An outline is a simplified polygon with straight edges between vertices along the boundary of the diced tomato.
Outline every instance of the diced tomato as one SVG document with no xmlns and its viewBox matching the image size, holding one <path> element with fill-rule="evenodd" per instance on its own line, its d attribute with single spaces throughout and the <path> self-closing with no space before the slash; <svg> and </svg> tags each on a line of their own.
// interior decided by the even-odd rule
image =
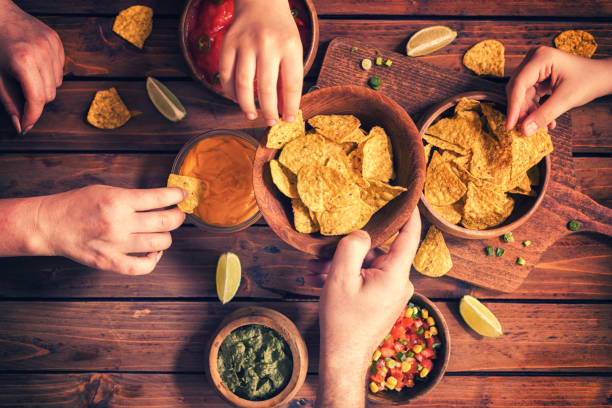
<svg viewBox="0 0 612 408">
<path fill-rule="evenodd" d="M 382 357 L 392 357 L 396 354 L 394 349 L 393 348 L 383 347 L 381 349 L 381 353 Z"/>
<path fill-rule="evenodd" d="M 376 374 L 372 375 L 371 376 L 372 381 L 379 383 L 382 383 L 385 379 L 386 375 L 384 371 L 382 370 L 378 370 Z"/>
<path fill-rule="evenodd" d="M 399 380 L 404 377 L 400 367 L 394 367 L 394 368 L 390 370 L 390 372 L 391 376 L 392 376 Z"/>
<path fill-rule="evenodd" d="M 431 370 L 433 366 L 433 362 L 431 360 L 427 359 L 423 359 L 421 363 L 421 365 L 429 370 Z"/>
<path fill-rule="evenodd" d="M 411 345 L 415 345 L 419 343 L 418 335 L 414 333 L 410 333 L 409 336 L 409 344 Z"/>
<path fill-rule="evenodd" d="M 385 340 L 381 346 L 381 348 L 392 348 L 393 344 L 394 344 L 394 340 L 391 335 L 389 338 Z"/>
<path fill-rule="evenodd" d="M 423 356 L 419 353 L 420 354 L 416 354 L 415 357 L 417 361 L 422 362 L 423 358 Z"/>
<path fill-rule="evenodd" d="M 394 326 L 391 331 L 391 336 L 396 340 L 401 339 L 405 339 L 406 335 L 405 330 L 405 328 L 401 326 Z"/>
<path fill-rule="evenodd" d="M 394 349 L 396 352 L 396 353 L 401 351 L 404 350 L 404 345 L 402 345 L 402 344 L 398 342 L 394 344 Z"/>
<path fill-rule="evenodd" d="M 408 317 L 405 317 L 401 319 L 401 325 L 406 328 L 411 326 L 412 325 L 414 321 L 413 319 Z"/>
<path fill-rule="evenodd" d="M 435 342 L 433 337 L 431 337 L 426 339 L 427 348 L 432 348 L 432 347 L 434 343 Z"/>
<path fill-rule="evenodd" d="M 420 354 L 424 357 L 430 359 L 434 356 L 435 353 L 434 353 L 433 349 L 429 348 L 424 348 L 426 349 L 422 350 Z"/>
</svg>

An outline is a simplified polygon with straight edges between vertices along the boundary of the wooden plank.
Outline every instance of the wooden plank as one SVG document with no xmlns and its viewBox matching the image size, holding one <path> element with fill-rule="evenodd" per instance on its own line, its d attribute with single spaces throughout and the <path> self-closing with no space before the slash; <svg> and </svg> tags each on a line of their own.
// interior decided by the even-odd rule
<svg viewBox="0 0 612 408">
<path fill-rule="evenodd" d="M 612 157 L 582 157 L 578 158 L 574 158 L 575 168 L 575 173 L 581 187 L 581 191 L 600 203 L 608 207 L 612 208 Z"/>
<path fill-rule="evenodd" d="M 76 374 L 0 374 L 0 407 L 15 408 L 37 406 L 56 408 L 70 406 L 74 408 L 88 408 L 93 405 L 111 408 L 139 407 L 172 408 L 203 406 L 210 408 L 228 407 L 220 398 L 201 374 L 161 374 L 85 373 Z M 584 407 L 607 405 L 611 396 L 609 391 L 612 386 L 612 378 L 605 377 L 520 376 L 516 377 L 483 375 L 475 377 L 457 376 L 445 376 L 433 392 L 411 403 L 409 407 L 424 408 L 436 406 L 471 407 L 481 406 L 485 400 L 488 406 L 503 407 L 579 406 Z M 308 376 L 305 383 L 296 396 L 285 408 L 313 408 L 319 376 L 313 374 Z"/>
<path fill-rule="evenodd" d="M 612 14 L 612 3 L 608 0 L 588 0 L 579 2 L 547 0 L 528 1 L 524 0 L 509 0 L 505 2 L 499 2 L 492 0 L 477 1 L 463 0 L 451 3 L 440 0 L 417 0 L 408 2 L 401 0 L 387 0 L 383 1 L 371 0 L 352 1 L 332 0 L 314 0 L 315 6 L 320 15 L 342 15 L 409 15 L 414 16 L 425 15 L 440 16 L 457 15 L 480 16 L 514 16 L 587 17 L 604 18 Z M 68 0 L 59 0 L 52 3 L 33 0 L 21 0 L 16 2 L 25 10 L 31 13 L 42 14 L 86 14 L 90 13 L 113 14 L 128 6 L 125 1 L 113 0 L 98 2 L 91 0 L 82 1 L 75 3 Z M 177 15 L 181 13 L 183 8 L 183 2 L 170 2 L 163 0 L 141 0 L 139 4 L 147 5 L 153 8 L 156 14 L 169 15 Z"/>
<path fill-rule="evenodd" d="M 187 372 L 203 372 L 205 346 L 212 332 L 226 314 L 239 307 L 254 304 L 246 302 L 233 302 L 225 306 L 217 302 L 18 302 L 0 302 L 0 370 L 172 371 Z M 458 302 L 437 302 L 448 323 L 452 341 L 452 356 L 448 368 L 450 372 L 480 371 L 605 372 L 612 368 L 612 304 L 546 304 L 524 303 L 485 303 L 499 319 L 504 329 L 505 335 L 496 339 L 481 338 L 465 326 L 458 314 Z M 318 365 L 318 302 L 259 302 L 255 304 L 279 310 L 293 320 L 304 337 L 309 349 L 310 372 L 316 372 Z"/>
</svg>

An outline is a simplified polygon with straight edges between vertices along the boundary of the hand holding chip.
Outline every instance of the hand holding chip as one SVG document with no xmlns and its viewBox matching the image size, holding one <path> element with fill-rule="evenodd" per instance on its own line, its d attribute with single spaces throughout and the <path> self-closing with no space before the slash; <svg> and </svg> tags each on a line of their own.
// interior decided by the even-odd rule
<svg viewBox="0 0 612 408">
<path fill-rule="evenodd" d="M 267 125 L 272 126 L 278 119 L 279 106 L 284 120 L 291 122 L 296 118 L 301 95 L 303 77 L 302 54 L 302 45 L 297 28 L 286 0 L 235 0 L 235 19 L 223 41 L 219 63 L 220 79 L 225 94 L 239 103 L 249 120 L 254 120 L 257 116 L 254 98 L 254 79 L 257 83 L 258 99 Z"/>
<path fill-rule="evenodd" d="M 0 33 L 0 100 L 7 111 L 18 133 L 25 134 L 30 130 L 41 115 L 45 104 L 56 98 L 56 88 L 62 84 L 64 57 L 64 51 L 61 40 L 57 33 L 37 19 L 25 13 L 9 0 L 0 0 L 0 12 L 2 16 L 2 29 Z"/>
<path fill-rule="evenodd" d="M 413 294 L 413 287 L 409 279 L 410 268 L 419 242 L 421 227 L 419 211 L 415 209 L 410 219 L 403 227 L 393 243 L 389 252 L 385 254 L 379 249 L 370 250 L 370 237 L 365 231 L 355 231 L 341 240 L 331 262 L 318 260 L 310 262 L 309 268 L 316 274 L 310 277 L 316 282 L 325 282 L 320 302 L 320 383 L 326 386 L 319 388 L 317 406 L 350 407 L 364 406 L 365 390 L 363 386 L 371 355 L 392 326 L 395 320 Z M 364 393 L 354 392 L 362 388 Z M 347 358 L 352 362 L 347 364 Z"/>
<path fill-rule="evenodd" d="M 522 122 L 522 132 L 529 137 L 539 129 L 547 127 L 553 129 L 556 125 L 555 119 L 570 109 L 584 104 L 598 97 L 612 93 L 612 59 L 602 60 L 591 60 L 548 47 L 541 46 L 531 50 L 527 55 L 508 84 L 506 89 L 508 100 L 507 122 L 506 126 L 508 130 L 514 128 L 518 122 Z M 551 95 L 540 107 L 539 100 L 545 95 Z"/>
</svg>

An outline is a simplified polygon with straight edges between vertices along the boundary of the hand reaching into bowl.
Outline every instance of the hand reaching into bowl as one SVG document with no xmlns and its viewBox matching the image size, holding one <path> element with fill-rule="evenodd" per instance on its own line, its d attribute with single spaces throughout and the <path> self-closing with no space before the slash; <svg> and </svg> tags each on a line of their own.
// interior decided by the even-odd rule
<svg viewBox="0 0 612 408">
<path fill-rule="evenodd" d="M 522 122 L 522 132 L 529 137 L 539 129 L 547 127 L 553 129 L 556 125 L 555 119 L 570 109 L 585 104 L 598 97 L 612 93 L 612 59 L 593 60 L 573 55 L 550 47 L 541 46 L 531 50 L 527 55 L 509 82 L 506 89 L 508 101 L 507 119 L 506 128 L 510 129 L 514 128 L 518 122 Z M 539 100 L 546 95 L 551 95 L 540 107 Z"/>
<path fill-rule="evenodd" d="M 303 52 L 299 33 L 286 0 L 236 0 L 234 8 L 235 15 L 234 20 L 222 44 L 219 66 L 220 80 L 225 94 L 239 103 L 248 119 L 253 120 L 257 117 L 254 96 L 254 82 L 256 79 L 258 98 L 263 116 L 268 126 L 275 124 L 279 117 L 279 108 L 285 121 L 293 121 L 297 115 L 301 95 L 303 78 Z"/>
<path fill-rule="evenodd" d="M 365 407 L 365 378 L 372 354 L 380 342 L 388 332 L 413 294 L 413 287 L 409 279 L 410 268 L 419 243 L 421 228 L 419 212 L 415 209 L 409 221 L 402 228 L 387 254 L 378 249 L 370 250 L 370 237 L 365 231 L 355 231 L 341 240 L 331 261 L 316 260 L 310 263 L 309 269 L 316 274 L 311 277 L 314 281 L 325 282 L 320 300 L 320 347 L 319 387 L 316 407 Z"/>
</svg>

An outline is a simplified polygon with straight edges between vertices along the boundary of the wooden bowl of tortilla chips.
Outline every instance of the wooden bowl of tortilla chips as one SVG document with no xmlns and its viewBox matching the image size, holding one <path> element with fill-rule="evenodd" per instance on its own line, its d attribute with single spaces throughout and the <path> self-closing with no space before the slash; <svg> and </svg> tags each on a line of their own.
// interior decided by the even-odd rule
<svg viewBox="0 0 612 408">
<path fill-rule="evenodd" d="M 500 236 L 517 228 L 527 221 L 540 205 L 548 188 L 551 170 L 550 154 L 554 148 L 546 128 L 527 138 L 518 128 L 509 131 L 505 129 L 506 100 L 503 96 L 485 92 L 469 92 L 452 97 L 434 106 L 421 118 L 419 125 L 419 136 L 423 139 L 427 166 L 424 190 L 421 199 L 420 208 L 429 221 L 442 231 L 461 238 L 474 239 L 486 239 Z"/>
<path fill-rule="evenodd" d="M 311 92 L 302 97 L 301 114 L 295 122 L 272 127 L 257 149 L 253 169 L 254 194 L 262 214 L 269 225 L 281 239 L 300 251 L 319 256 L 330 256 L 341 238 L 352 231 L 362 229 L 369 233 L 373 247 L 379 246 L 393 236 L 409 218 L 417 204 L 423 187 L 425 172 L 425 161 L 421 142 L 415 125 L 407 113 L 394 101 L 378 92 L 360 86 L 335 86 Z"/>
</svg>

